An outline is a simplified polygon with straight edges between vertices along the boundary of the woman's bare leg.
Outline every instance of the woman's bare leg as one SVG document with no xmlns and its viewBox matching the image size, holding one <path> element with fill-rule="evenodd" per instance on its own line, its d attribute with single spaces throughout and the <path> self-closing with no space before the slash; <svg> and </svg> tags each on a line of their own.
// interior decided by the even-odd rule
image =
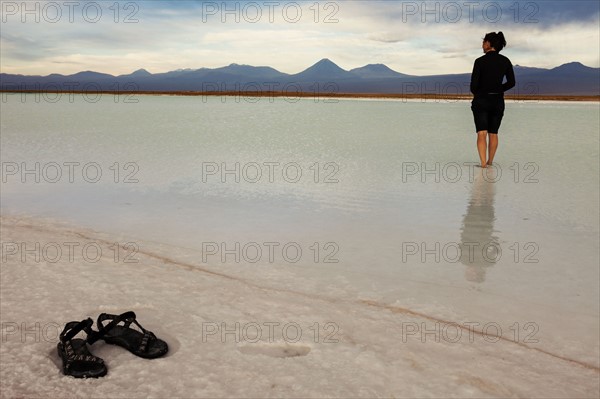
<svg viewBox="0 0 600 399">
<path fill-rule="evenodd" d="M 482 168 L 486 168 L 487 166 L 486 160 L 487 142 L 487 138 L 488 132 L 486 131 L 481 131 L 477 132 L 477 146 L 480 159 Z"/>
<path fill-rule="evenodd" d="M 487 164 L 492 166 L 493 161 L 498 145 L 498 135 L 496 134 L 489 134 L 489 155 Z"/>
</svg>

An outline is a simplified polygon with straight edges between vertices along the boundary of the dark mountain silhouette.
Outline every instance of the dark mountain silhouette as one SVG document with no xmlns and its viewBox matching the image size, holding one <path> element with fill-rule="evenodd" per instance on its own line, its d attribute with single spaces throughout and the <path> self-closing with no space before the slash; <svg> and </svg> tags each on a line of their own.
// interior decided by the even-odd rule
<svg viewBox="0 0 600 399">
<path fill-rule="evenodd" d="M 531 67 L 527 67 L 518 65 L 513 66 L 516 75 L 522 75 L 520 76 L 528 75 L 534 73 L 538 73 L 543 71 L 547 71 L 547 69 Z"/>
<path fill-rule="evenodd" d="M 109 74 L 102 73 L 91 71 L 83 71 L 69 76 L 70 78 L 81 79 L 90 79 L 92 80 L 97 79 L 112 78 L 113 76 Z"/>
<path fill-rule="evenodd" d="M 257 67 L 253 66 L 245 65 L 240 65 L 233 63 L 226 67 L 217 68 L 211 71 L 216 76 L 220 73 L 238 76 L 247 78 L 252 79 L 277 79 L 287 75 L 280 72 L 273 68 L 264 66 Z"/>
<path fill-rule="evenodd" d="M 122 78 L 122 76 L 139 77 L 139 78 L 144 77 L 151 76 L 151 73 L 147 71 L 148 70 L 141 68 L 143 69 L 139 69 L 128 75 L 120 75 Z"/>
<path fill-rule="evenodd" d="M 350 72 L 362 78 L 367 79 L 397 78 L 402 77 L 407 77 L 411 75 L 403 74 L 395 71 L 383 64 L 370 64 L 363 67 L 357 68 L 350 70 Z"/>
<path fill-rule="evenodd" d="M 566 73 L 582 73 L 589 72 L 594 68 L 589 68 L 578 62 L 570 62 L 572 63 L 567 63 L 557 67 L 556 67 L 551 70 L 555 72 Z"/>
<path fill-rule="evenodd" d="M 325 81 L 330 82 L 338 80 L 342 80 L 356 78 L 355 75 L 343 69 L 328 59 L 322 59 L 314 65 L 299 73 L 291 76 L 292 80 L 299 82 L 308 82 Z"/>
<path fill-rule="evenodd" d="M 87 90 L 170 91 L 252 91 L 283 90 L 293 84 L 295 89 L 313 93 L 316 89 L 329 93 L 436 94 L 456 94 L 469 95 L 470 73 L 421 76 L 413 76 L 400 73 L 382 64 L 372 64 L 346 71 L 328 59 L 323 59 L 300 73 L 287 74 L 270 67 L 233 64 L 218 68 L 180 69 L 173 71 L 153 74 L 144 69 L 138 69 L 130 74 L 117 76 L 91 71 L 84 71 L 71 75 L 51 74 L 47 76 L 32 76 L 0 73 L 0 88 L 5 91 L 34 90 Z M 536 94 L 557 95 L 600 95 L 600 68 L 590 68 L 578 62 L 571 62 L 551 69 L 527 67 L 518 65 L 514 67 L 517 86 L 507 94 L 532 95 Z"/>
</svg>

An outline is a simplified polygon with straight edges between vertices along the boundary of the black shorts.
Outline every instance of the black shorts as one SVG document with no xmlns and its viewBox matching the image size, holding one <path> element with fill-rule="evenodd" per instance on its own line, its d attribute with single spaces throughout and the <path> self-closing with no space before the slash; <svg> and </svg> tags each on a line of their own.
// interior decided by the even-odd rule
<svg viewBox="0 0 600 399">
<path fill-rule="evenodd" d="M 492 134 L 497 134 L 504 114 L 505 106 L 503 94 L 489 94 L 475 97 L 472 101 L 471 109 L 473 114 L 477 132 L 482 131 L 486 131 Z"/>
</svg>

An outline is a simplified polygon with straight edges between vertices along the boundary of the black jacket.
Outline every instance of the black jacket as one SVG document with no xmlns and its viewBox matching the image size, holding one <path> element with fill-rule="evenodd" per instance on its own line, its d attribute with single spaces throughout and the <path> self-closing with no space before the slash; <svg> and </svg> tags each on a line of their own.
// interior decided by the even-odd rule
<svg viewBox="0 0 600 399">
<path fill-rule="evenodd" d="M 471 78 L 470 89 L 475 96 L 481 96 L 490 93 L 502 93 L 514 87 L 516 83 L 512 64 L 510 60 L 496 51 L 490 51 L 475 61 L 473 71 Z M 502 83 L 505 75 L 507 79 L 506 83 Z"/>
</svg>

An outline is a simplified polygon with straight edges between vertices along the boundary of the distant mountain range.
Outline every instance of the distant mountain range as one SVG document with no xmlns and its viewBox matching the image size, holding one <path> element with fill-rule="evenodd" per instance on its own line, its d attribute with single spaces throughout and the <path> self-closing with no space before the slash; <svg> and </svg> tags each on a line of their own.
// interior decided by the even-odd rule
<svg viewBox="0 0 600 399">
<path fill-rule="evenodd" d="M 469 95 L 470 73 L 421 76 L 415 76 L 399 73 L 382 64 L 372 64 L 346 71 L 328 59 L 323 59 L 300 73 L 288 75 L 270 67 L 233 64 L 219 68 L 181 69 L 169 72 L 153 74 L 144 69 L 139 69 L 130 74 L 117 76 L 90 71 L 85 71 L 70 75 L 53 74 L 46 76 L 31 76 L 1 73 L 0 78 L 0 89 L 7 91 L 34 90 L 52 91 L 57 90 L 72 91 L 192 91 L 197 92 L 220 91 L 295 91 L 326 93 L 421 94 L 458 94 Z M 576 61 L 550 69 L 525 67 L 517 64 L 514 68 L 517 82 L 517 86 L 506 94 L 531 95 L 600 95 L 600 68 L 590 68 Z"/>
</svg>

